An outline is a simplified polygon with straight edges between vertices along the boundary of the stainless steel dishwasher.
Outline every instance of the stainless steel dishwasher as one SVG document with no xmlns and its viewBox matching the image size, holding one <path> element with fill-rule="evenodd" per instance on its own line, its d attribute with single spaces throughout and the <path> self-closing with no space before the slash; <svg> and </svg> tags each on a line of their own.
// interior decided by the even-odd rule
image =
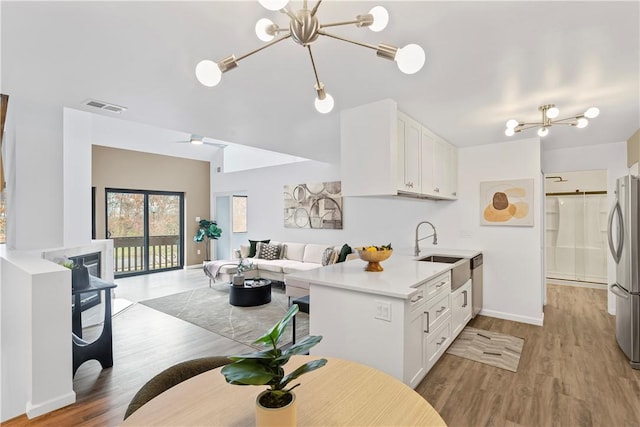
<svg viewBox="0 0 640 427">
<path fill-rule="evenodd" d="M 472 300 L 473 310 L 472 317 L 474 317 L 481 311 L 483 303 L 483 255 L 479 254 L 471 259 L 471 268 L 472 290 Z"/>
</svg>

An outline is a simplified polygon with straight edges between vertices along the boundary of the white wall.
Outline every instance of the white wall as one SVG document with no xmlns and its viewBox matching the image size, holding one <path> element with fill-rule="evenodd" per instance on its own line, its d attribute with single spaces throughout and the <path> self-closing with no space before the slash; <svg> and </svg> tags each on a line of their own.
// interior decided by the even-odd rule
<svg viewBox="0 0 640 427">
<path fill-rule="evenodd" d="M 607 187 L 609 206 L 613 204 L 615 197 L 615 185 L 616 179 L 628 173 L 626 158 L 627 152 L 626 141 L 592 146 L 545 151 L 543 155 L 542 167 L 545 173 L 549 172 L 558 173 L 584 170 L 607 169 Z M 608 283 L 615 283 L 615 262 L 609 253 L 608 258 Z M 615 314 L 615 297 L 609 290 L 608 295 L 608 310 L 609 314 Z"/>
<path fill-rule="evenodd" d="M 7 217 L 7 247 L 22 250 L 61 246 L 63 241 L 63 178 L 62 109 L 31 103 L 25 104 L 20 97 L 10 96 L 11 122 L 6 125 L 13 128 L 15 138 L 8 138 L 7 143 L 11 145 L 8 149 L 13 153 L 15 163 L 10 166 L 11 172 L 7 179 L 7 190 L 10 194 L 8 201 L 11 203 L 12 215 Z"/>
<path fill-rule="evenodd" d="M 91 239 L 91 120 L 92 114 L 68 108 L 63 108 L 63 158 L 64 208 L 63 221 L 64 225 L 63 242 L 63 247 L 69 247 L 87 244 Z"/>
<path fill-rule="evenodd" d="M 335 181 L 340 179 L 340 166 L 310 161 L 300 163 L 227 174 L 214 174 L 212 187 L 216 193 L 225 194 L 236 191 L 248 195 L 248 239 L 265 239 L 336 244 L 349 243 L 350 245 L 383 244 L 391 243 L 396 249 L 412 254 L 415 229 L 418 222 L 424 220 L 431 220 L 438 229 L 440 247 L 450 246 L 456 242 L 455 221 L 449 221 L 447 213 L 455 202 L 443 201 L 419 200 L 410 198 L 348 197 L 343 200 L 343 230 L 303 229 L 284 228 L 283 185 L 290 184 Z M 430 246 L 429 240 L 421 242 L 423 247 Z"/>
<path fill-rule="evenodd" d="M 484 306 L 481 314 L 512 320 L 541 325 L 543 321 L 543 281 L 541 264 L 542 260 L 542 220 L 540 207 L 542 202 L 542 194 L 540 158 L 540 143 L 538 138 L 464 148 L 459 150 L 459 199 L 457 203 L 457 221 L 461 235 L 458 240 L 459 246 L 474 246 L 482 249 L 484 256 Z M 532 209 L 534 213 L 534 227 L 499 226 L 480 226 L 481 210 L 479 188 L 480 182 L 508 179 L 525 179 L 534 178 L 534 199 Z"/>
<path fill-rule="evenodd" d="M 70 271 L 63 267 L 39 258 L 33 254 L 4 251 L 0 252 L 1 271 L 0 288 L 2 341 L 0 348 L 2 359 L 0 378 L 3 398 L 0 404 L 0 422 L 25 413 L 31 418 L 75 402 L 75 395 L 72 386 L 71 306 Z"/>
<path fill-rule="evenodd" d="M 539 209 L 535 207 L 535 227 L 479 227 L 479 182 L 485 180 L 535 178 L 536 206 L 540 206 L 540 146 L 538 138 L 510 143 L 489 145 L 459 150 L 459 201 L 420 200 L 394 197 L 348 197 L 343 200 L 343 230 L 297 229 L 283 228 L 283 185 L 313 182 L 340 180 L 340 165 L 311 162 L 226 174 L 212 174 L 212 188 L 221 194 L 243 190 L 248 196 L 248 238 L 292 241 L 358 245 L 391 243 L 398 250 L 408 254 L 412 253 L 417 223 L 425 219 L 433 222 L 437 228 L 440 248 L 482 249 L 485 253 L 485 314 L 535 324 L 542 324 L 541 223 Z M 431 247 L 430 239 L 420 243 L 423 248 Z"/>
</svg>

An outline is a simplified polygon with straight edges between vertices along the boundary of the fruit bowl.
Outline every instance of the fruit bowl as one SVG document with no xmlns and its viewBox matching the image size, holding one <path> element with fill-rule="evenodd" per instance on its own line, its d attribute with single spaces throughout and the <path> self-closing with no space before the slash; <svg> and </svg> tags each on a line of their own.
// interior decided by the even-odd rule
<svg viewBox="0 0 640 427">
<path fill-rule="evenodd" d="M 364 270 L 372 272 L 378 272 L 383 271 L 383 267 L 379 263 L 387 259 L 392 255 L 393 251 L 390 247 L 384 246 L 380 247 L 372 246 L 367 247 L 361 247 L 355 248 L 361 260 L 365 261 L 368 263 Z"/>
</svg>

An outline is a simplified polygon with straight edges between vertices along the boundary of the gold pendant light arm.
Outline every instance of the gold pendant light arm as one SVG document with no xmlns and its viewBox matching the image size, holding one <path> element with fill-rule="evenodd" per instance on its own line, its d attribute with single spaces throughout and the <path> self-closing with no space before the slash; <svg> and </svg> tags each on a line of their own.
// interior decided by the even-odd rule
<svg viewBox="0 0 640 427">
<path fill-rule="evenodd" d="M 319 30 L 318 33 L 325 36 L 343 41 L 354 44 L 371 49 L 375 50 L 379 50 L 377 46 L 362 42 L 360 42 L 352 40 L 339 36 L 325 32 L 326 31 Z"/>
<path fill-rule="evenodd" d="M 297 15 L 291 11 L 288 7 L 286 7 L 282 9 L 281 8 L 280 12 L 285 13 L 292 21 L 296 21 L 301 27 L 303 24 L 303 22 L 299 19 Z"/>
<path fill-rule="evenodd" d="M 323 0 L 318 0 L 318 1 L 314 7 L 311 11 L 311 16 L 315 16 L 316 13 L 322 1 Z"/>
<path fill-rule="evenodd" d="M 273 40 L 260 47 L 249 52 L 236 58 L 235 61 L 237 62 L 241 60 L 273 45 L 287 39 L 291 37 L 290 33 L 287 34 L 279 38 Z"/>
<path fill-rule="evenodd" d="M 357 25 L 362 23 L 362 19 L 354 19 L 356 20 L 337 22 L 336 23 L 322 24 L 321 23 L 320 28 L 324 28 L 337 26 L 341 26 L 355 24 Z"/>
<path fill-rule="evenodd" d="M 313 55 L 311 50 L 311 46 L 309 45 L 307 45 L 308 50 L 310 57 L 312 66 L 316 81 L 318 87 L 321 87 L 321 83 L 320 83 L 316 67 Z"/>
</svg>

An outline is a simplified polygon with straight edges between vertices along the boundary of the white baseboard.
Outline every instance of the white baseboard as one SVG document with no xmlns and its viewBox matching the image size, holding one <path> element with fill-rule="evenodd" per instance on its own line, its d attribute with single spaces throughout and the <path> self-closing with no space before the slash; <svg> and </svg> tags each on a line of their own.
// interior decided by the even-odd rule
<svg viewBox="0 0 640 427">
<path fill-rule="evenodd" d="M 590 282 L 585 282 L 568 280 L 558 279 L 553 279 L 547 278 L 546 280 L 547 284 L 565 286 L 582 287 L 584 288 L 601 289 L 605 290 L 609 287 L 605 284 Z"/>
<path fill-rule="evenodd" d="M 26 405 L 26 414 L 29 419 L 31 419 L 63 407 L 67 406 L 76 402 L 76 395 L 74 391 L 71 392 L 39 404 L 33 404 L 29 401 Z"/>
<path fill-rule="evenodd" d="M 479 312 L 479 316 L 480 315 L 502 319 L 507 320 L 530 324 L 538 326 L 543 326 L 544 317 L 544 313 L 541 314 L 543 315 L 539 318 L 524 316 L 517 315 L 510 313 L 501 312 L 492 310 L 483 309 Z"/>
<path fill-rule="evenodd" d="M 189 265 L 183 268 L 187 269 L 201 269 L 203 268 L 203 264 L 201 262 L 200 264 L 190 265 Z"/>
</svg>

